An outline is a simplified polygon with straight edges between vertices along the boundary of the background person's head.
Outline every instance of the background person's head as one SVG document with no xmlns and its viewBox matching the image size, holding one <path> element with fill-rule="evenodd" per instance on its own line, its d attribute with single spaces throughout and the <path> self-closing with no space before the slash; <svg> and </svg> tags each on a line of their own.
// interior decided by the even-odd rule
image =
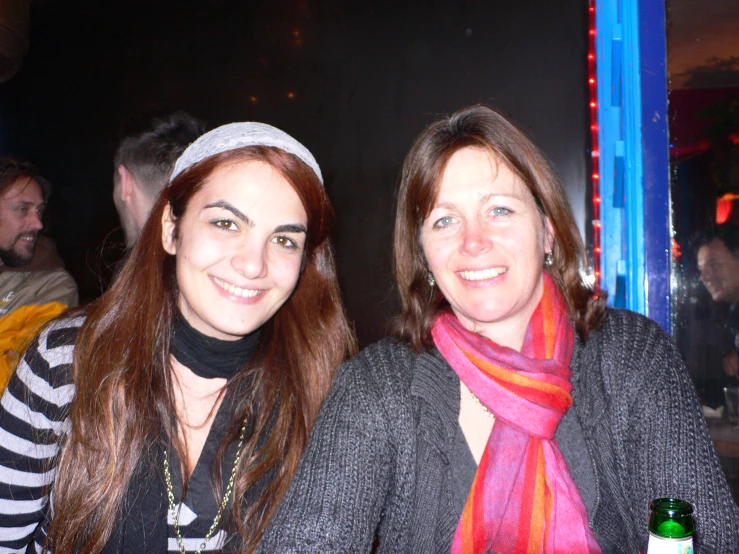
<svg viewBox="0 0 739 554">
<path fill-rule="evenodd" d="M 726 303 L 734 306 L 739 300 L 739 226 L 728 223 L 713 226 L 697 234 L 692 241 L 693 248 L 697 250 L 697 263 L 700 274 L 700 279 L 715 302 Z"/>
<path fill-rule="evenodd" d="M 33 257 L 38 236 L 43 227 L 42 217 L 50 187 L 48 181 L 42 177 L 36 167 L 24 160 L 4 155 L 0 160 L 0 262 L 6 267 L 21 267 L 30 263 Z"/>
<path fill-rule="evenodd" d="M 113 198 L 125 235 L 127 247 L 131 247 L 137 238 L 160 192 L 168 182 L 175 163 L 186 147 L 205 132 L 205 124 L 182 111 L 166 115 L 138 120 L 130 120 L 123 132 L 124 137 L 120 142 L 114 155 L 114 185 Z"/>
<path fill-rule="evenodd" d="M 399 333 L 417 348 L 431 345 L 430 329 L 439 310 L 449 305 L 449 299 L 439 293 L 429 279 L 429 265 L 422 240 L 431 212 L 435 210 L 447 169 L 457 172 L 469 170 L 462 158 L 474 154 L 467 162 L 477 164 L 478 173 L 487 167 L 489 181 L 499 177 L 509 181 L 511 192 L 536 211 L 535 217 L 530 217 L 530 225 L 538 236 L 530 245 L 529 259 L 534 251 L 541 250 L 541 258 L 535 268 L 530 267 L 536 282 L 542 275 L 545 254 L 551 253 L 551 263 L 547 269 L 564 295 L 581 336 L 586 336 L 588 330 L 599 324 L 603 313 L 602 302 L 591 302 L 598 297 L 584 283 L 580 272 L 585 260 L 583 243 L 561 185 L 545 157 L 523 132 L 496 111 L 483 106 L 471 106 L 430 125 L 418 138 L 405 160 L 398 198 L 394 244 L 395 270 L 403 307 Z M 523 252 L 512 249 L 509 259 L 515 262 Z M 536 283 L 527 290 L 539 291 Z M 526 298 L 514 299 L 515 302 L 527 302 Z M 516 294 L 527 294 L 522 288 Z M 458 269 L 451 264 L 449 270 Z"/>
</svg>

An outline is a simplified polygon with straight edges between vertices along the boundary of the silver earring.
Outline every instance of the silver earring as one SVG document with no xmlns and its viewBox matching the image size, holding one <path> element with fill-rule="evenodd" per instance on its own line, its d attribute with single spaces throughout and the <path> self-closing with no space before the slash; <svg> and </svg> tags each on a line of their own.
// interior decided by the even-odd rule
<svg viewBox="0 0 739 554">
<path fill-rule="evenodd" d="M 429 271 L 426 278 L 428 285 L 432 288 L 435 286 L 436 282 L 434 277 L 432 273 Z"/>
<path fill-rule="evenodd" d="M 544 258 L 544 263 L 546 267 L 551 267 L 553 263 L 553 255 L 551 251 L 550 252 L 546 252 Z"/>
</svg>

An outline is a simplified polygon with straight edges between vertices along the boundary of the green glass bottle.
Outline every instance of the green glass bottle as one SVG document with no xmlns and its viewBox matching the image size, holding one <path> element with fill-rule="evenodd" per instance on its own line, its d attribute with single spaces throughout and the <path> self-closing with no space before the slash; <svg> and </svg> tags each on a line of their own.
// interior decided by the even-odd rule
<svg viewBox="0 0 739 554">
<path fill-rule="evenodd" d="M 649 532 L 649 540 L 646 554 L 693 554 L 693 537 L 695 533 L 695 528 L 692 516 L 693 508 L 690 503 L 676 498 L 661 498 L 650 502 L 650 514 L 648 526 Z"/>
</svg>

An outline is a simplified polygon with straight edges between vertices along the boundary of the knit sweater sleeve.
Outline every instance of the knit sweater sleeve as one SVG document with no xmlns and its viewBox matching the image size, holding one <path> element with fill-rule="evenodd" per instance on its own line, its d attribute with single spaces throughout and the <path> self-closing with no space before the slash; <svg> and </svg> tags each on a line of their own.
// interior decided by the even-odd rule
<svg viewBox="0 0 739 554">
<path fill-rule="evenodd" d="M 45 328 L 30 344 L 0 402 L 0 552 L 25 552 L 46 514 L 50 487 L 54 479 L 60 440 L 68 433 L 68 407 L 74 395 L 71 372 L 76 333 L 83 319 L 57 321 Z"/>
<path fill-rule="evenodd" d="M 386 393 L 391 385 L 377 381 L 381 366 L 389 370 L 390 361 L 379 355 L 373 355 L 366 350 L 340 368 L 330 394 L 323 406 L 312 432 L 309 443 L 290 488 L 265 533 L 258 549 L 258 553 L 366 553 L 372 550 L 378 530 L 391 502 L 388 498 L 396 488 L 394 459 L 397 455 L 391 436 L 391 421 L 384 406 L 388 400 Z"/>
<path fill-rule="evenodd" d="M 696 552 L 739 553 L 739 512 L 733 501 L 715 452 L 692 384 L 677 349 L 664 332 L 652 321 L 631 313 L 614 311 L 610 313 L 601 348 L 604 378 L 613 402 L 610 425 L 616 441 L 621 443 L 611 461 L 622 482 L 621 486 L 627 497 L 613 500 L 628 505 L 641 544 L 646 544 L 649 502 L 655 498 L 673 496 L 693 503 L 696 526 Z M 601 506 L 600 513 L 607 515 L 609 507 Z"/>
</svg>

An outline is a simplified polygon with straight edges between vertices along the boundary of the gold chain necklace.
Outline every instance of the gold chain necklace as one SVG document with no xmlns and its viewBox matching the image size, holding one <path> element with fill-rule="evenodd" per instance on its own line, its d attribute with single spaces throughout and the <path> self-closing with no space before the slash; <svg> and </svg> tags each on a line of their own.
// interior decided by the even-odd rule
<svg viewBox="0 0 739 554">
<path fill-rule="evenodd" d="M 490 412 L 487 407 L 483 404 L 475 394 L 470 390 L 470 393 L 472 397 L 488 416 L 495 420 L 496 417 L 494 413 Z"/>
<path fill-rule="evenodd" d="M 201 554 L 220 523 L 227 504 L 234 487 L 237 468 L 241 457 L 241 450 L 247 425 L 247 418 L 245 417 L 241 430 L 236 455 L 227 487 L 217 513 L 210 528 L 207 533 L 196 554 Z M 181 554 L 186 554 L 186 552 L 179 528 L 178 512 L 176 507 L 169 468 L 168 455 L 167 449 L 164 452 L 164 467 L 165 479 L 169 504 L 169 509 L 172 513 L 176 538 Z"/>
</svg>

